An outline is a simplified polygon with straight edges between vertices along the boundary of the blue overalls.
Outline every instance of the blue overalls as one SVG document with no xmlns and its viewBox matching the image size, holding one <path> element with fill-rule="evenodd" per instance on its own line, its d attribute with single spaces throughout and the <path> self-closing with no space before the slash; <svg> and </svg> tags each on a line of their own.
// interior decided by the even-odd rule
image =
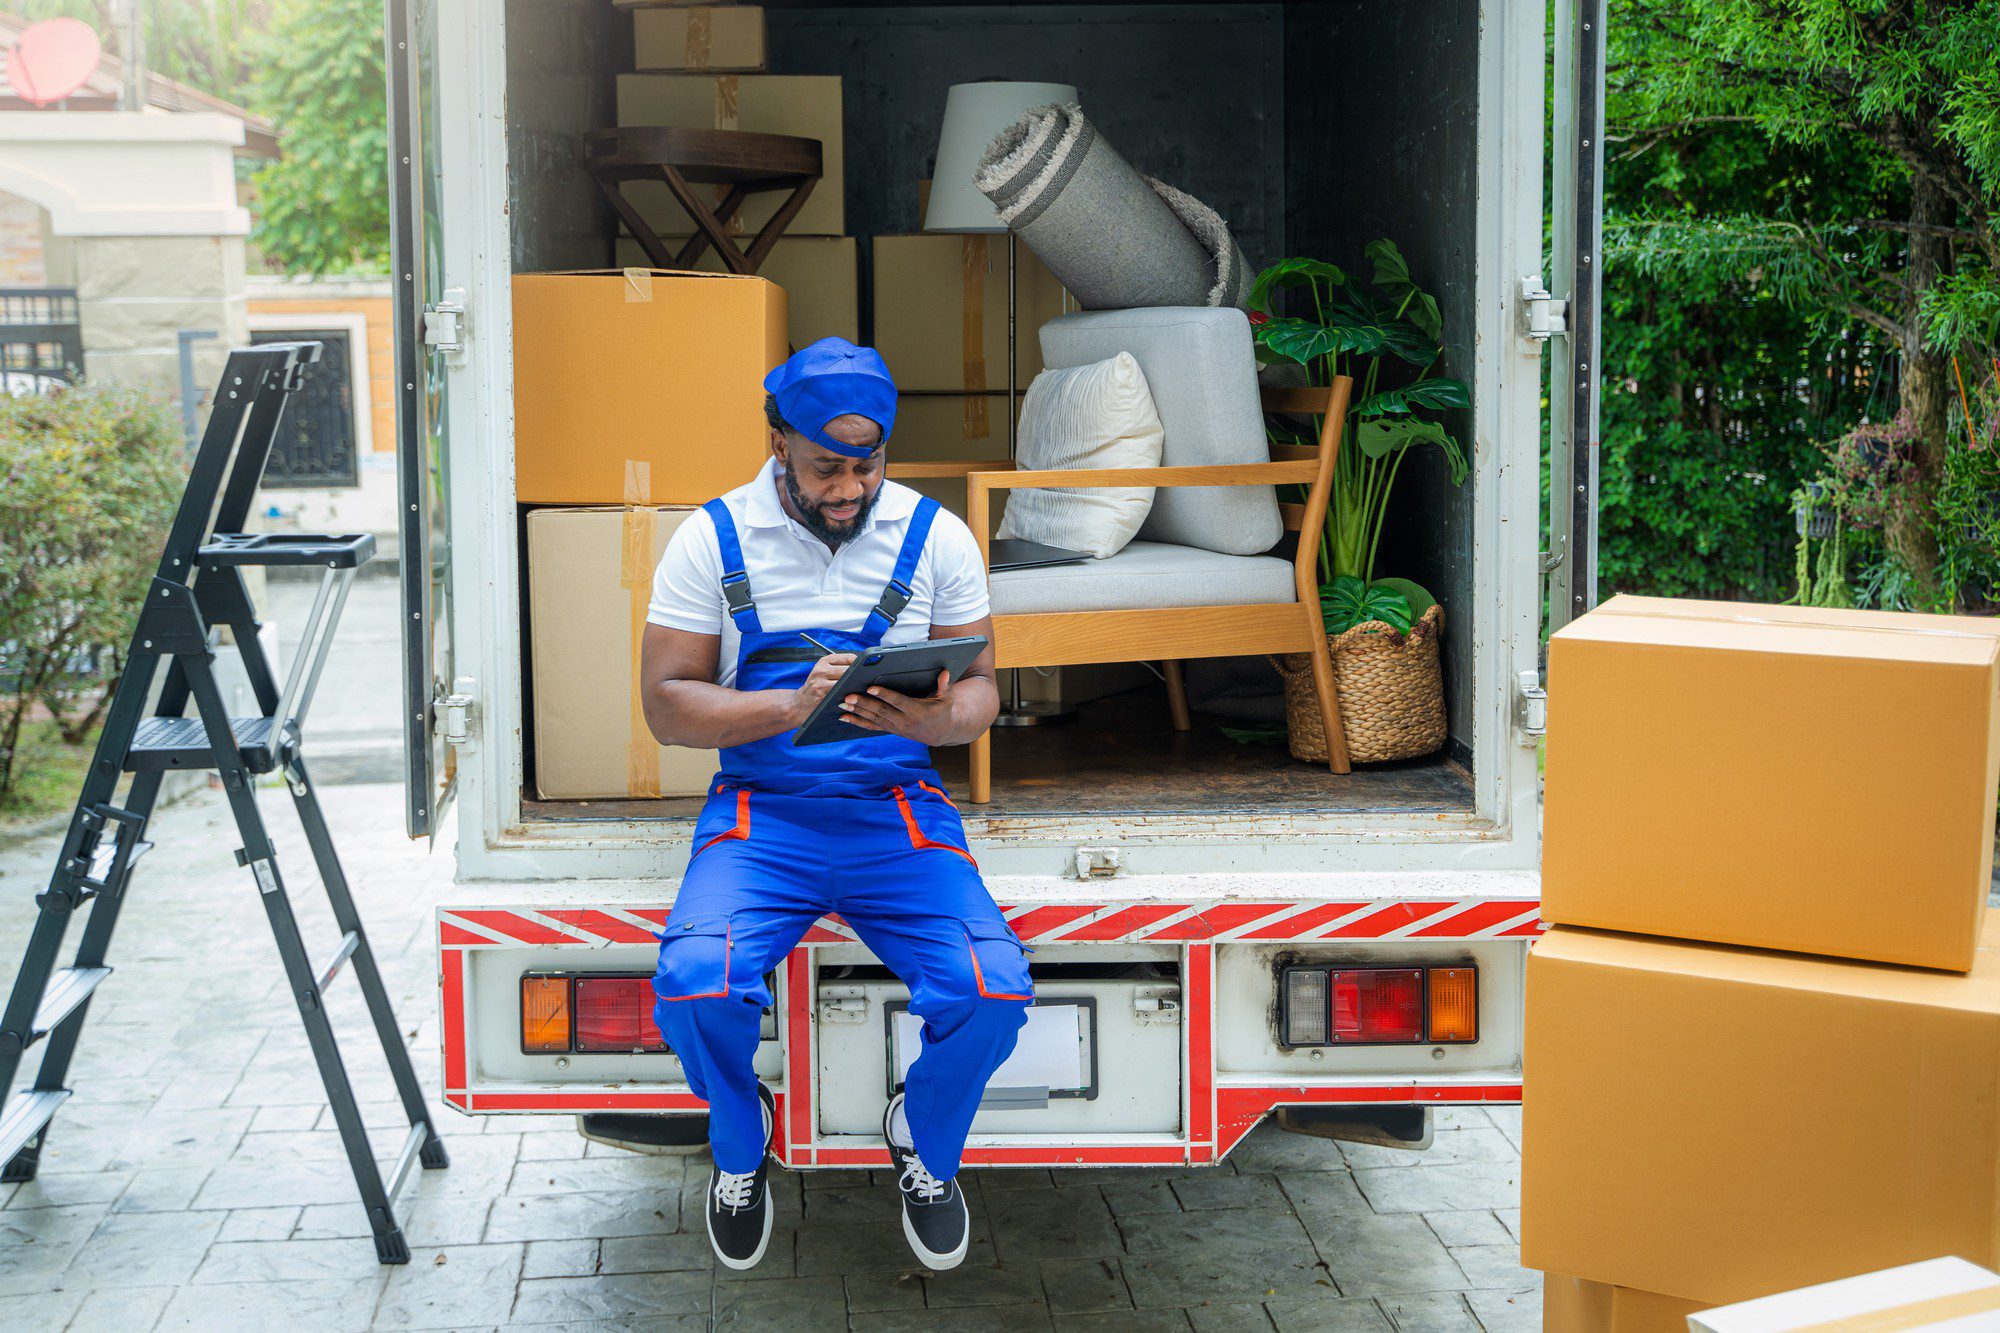
<svg viewBox="0 0 2000 1333">
<path fill-rule="evenodd" d="M 957 814 L 922 744 L 885 734 L 798 748 L 787 733 L 723 750 L 717 782 L 697 821 L 691 859 L 664 931 L 654 984 L 656 1021 L 684 1067 L 690 1088 L 710 1104 L 710 1138 L 716 1165 L 732 1174 L 756 1170 L 765 1150 L 762 1110 L 753 1066 L 762 1010 L 773 999 L 764 979 L 820 916 L 837 911 L 871 951 L 910 987 L 912 1011 L 923 1020 L 921 1052 L 907 1074 L 905 1108 L 917 1154 L 934 1176 L 946 1180 L 957 1172 L 965 1138 L 989 1078 L 1015 1045 L 1032 994 L 1024 950 L 984 887 Z M 723 568 L 722 591 L 741 638 L 735 682 L 743 690 L 796 689 L 822 655 L 796 633 L 761 629 L 733 519 L 719 499 L 704 506 L 715 526 Z M 912 518 L 889 584 L 859 631 L 815 627 L 808 632 L 835 651 L 860 651 L 878 645 L 904 607 L 938 504 L 926 497 Z"/>
</svg>

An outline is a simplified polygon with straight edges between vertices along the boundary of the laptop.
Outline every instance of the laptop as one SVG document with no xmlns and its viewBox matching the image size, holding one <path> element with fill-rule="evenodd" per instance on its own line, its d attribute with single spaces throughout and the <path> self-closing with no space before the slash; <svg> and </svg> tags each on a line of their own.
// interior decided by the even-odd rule
<svg viewBox="0 0 2000 1333">
<path fill-rule="evenodd" d="M 1082 562 L 1091 558 L 1085 553 L 1021 539 L 998 539 L 991 541 L 989 549 L 989 571 L 996 572 Z"/>
</svg>

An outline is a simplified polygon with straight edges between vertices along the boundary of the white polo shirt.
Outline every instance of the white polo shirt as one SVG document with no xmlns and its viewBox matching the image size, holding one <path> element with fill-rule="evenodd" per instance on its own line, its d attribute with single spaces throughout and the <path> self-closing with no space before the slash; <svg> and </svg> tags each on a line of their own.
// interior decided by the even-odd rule
<svg viewBox="0 0 2000 1333">
<path fill-rule="evenodd" d="M 886 478 L 860 534 L 834 552 L 786 514 L 780 501 L 775 460 L 767 459 L 756 479 L 721 498 L 734 519 L 759 622 L 768 631 L 828 628 L 859 632 L 886 586 L 921 495 Z M 648 622 L 683 631 L 721 636 L 717 684 L 733 684 L 741 639 L 721 592 L 722 563 L 713 520 L 704 511 L 693 515 L 676 530 L 655 573 Z M 911 599 L 882 640 L 889 644 L 926 640 L 933 624 L 964 625 L 985 617 L 990 609 L 984 564 L 970 529 L 956 515 L 939 511 L 911 581 Z"/>
</svg>

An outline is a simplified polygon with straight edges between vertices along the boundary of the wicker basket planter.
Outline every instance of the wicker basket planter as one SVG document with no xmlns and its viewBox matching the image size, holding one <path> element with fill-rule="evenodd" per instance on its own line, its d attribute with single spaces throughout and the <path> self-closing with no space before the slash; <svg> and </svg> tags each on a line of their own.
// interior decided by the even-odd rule
<svg viewBox="0 0 2000 1333">
<path fill-rule="evenodd" d="M 1434 753 L 1446 743 L 1447 728 L 1440 655 L 1443 609 L 1433 604 L 1406 635 L 1378 622 L 1368 622 L 1329 639 L 1334 677 L 1351 761 L 1359 763 L 1409 759 Z M 1305 762 L 1324 763 L 1328 758 L 1326 737 L 1313 684 L 1310 658 L 1304 654 L 1286 654 L 1273 657 L 1284 681 L 1292 756 Z"/>
</svg>

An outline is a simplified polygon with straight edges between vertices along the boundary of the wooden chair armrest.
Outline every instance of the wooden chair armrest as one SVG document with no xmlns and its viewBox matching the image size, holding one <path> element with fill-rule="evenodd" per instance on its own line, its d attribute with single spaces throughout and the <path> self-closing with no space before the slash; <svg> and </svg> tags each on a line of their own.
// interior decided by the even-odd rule
<svg viewBox="0 0 2000 1333">
<path fill-rule="evenodd" d="M 1169 488 L 1250 485 L 1309 484 L 1317 478 L 1318 464 L 1307 460 L 1250 464 L 1131 468 L 1012 471 L 993 473 L 975 472 L 968 476 L 968 485 L 983 490 L 1152 486 Z"/>
<path fill-rule="evenodd" d="M 960 461 L 914 461 L 890 463 L 885 474 L 892 479 L 929 479 L 966 477 L 975 472 L 1010 471 L 1016 466 L 1011 459 L 999 459 Z"/>
</svg>

